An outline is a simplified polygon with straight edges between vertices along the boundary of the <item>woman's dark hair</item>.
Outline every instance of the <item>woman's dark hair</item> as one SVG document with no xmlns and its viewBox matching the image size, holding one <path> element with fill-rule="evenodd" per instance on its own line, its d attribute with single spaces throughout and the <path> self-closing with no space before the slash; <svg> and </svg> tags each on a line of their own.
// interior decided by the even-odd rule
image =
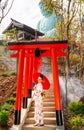
<svg viewBox="0 0 84 130">
<path fill-rule="evenodd" d="M 39 78 L 40 76 L 43 81 L 44 76 L 41 74 L 40 73 Z"/>
</svg>

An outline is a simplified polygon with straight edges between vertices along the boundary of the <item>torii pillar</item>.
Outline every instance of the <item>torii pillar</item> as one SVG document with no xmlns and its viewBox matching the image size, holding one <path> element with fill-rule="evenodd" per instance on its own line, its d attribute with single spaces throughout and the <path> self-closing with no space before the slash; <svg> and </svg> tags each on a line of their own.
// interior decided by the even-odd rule
<svg viewBox="0 0 84 130">
<path fill-rule="evenodd" d="M 53 77 L 54 91 L 54 95 L 55 103 L 56 113 L 57 125 L 60 126 L 58 125 L 63 125 L 62 112 L 62 108 L 60 94 L 60 90 L 59 79 L 58 74 L 59 76 L 58 71 L 58 66 L 57 57 L 55 53 L 55 49 L 53 47 L 52 49 L 52 73 Z"/>
<path fill-rule="evenodd" d="M 41 57 L 51 57 L 52 65 L 52 73 L 53 77 L 54 93 L 55 104 L 56 116 L 56 120 L 57 126 L 61 126 L 63 125 L 62 112 L 61 96 L 60 93 L 59 76 L 58 73 L 58 65 L 57 58 L 62 56 L 66 56 L 66 53 L 64 52 L 63 51 L 67 49 L 67 41 L 33 41 L 29 42 L 12 42 L 8 43 L 8 48 L 11 50 L 18 50 L 18 53 L 14 54 L 11 55 L 12 58 L 19 58 L 18 68 L 17 85 L 16 101 L 15 114 L 15 125 L 21 124 L 20 123 L 20 118 L 22 99 L 22 88 L 23 78 L 24 80 L 24 86 L 23 103 L 23 108 L 27 108 L 27 105 L 28 91 L 31 91 L 32 87 L 32 83 L 33 65 L 33 59 L 35 56 L 35 54 Z M 25 70 L 24 67 L 24 63 L 25 65 Z M 24 73 L 25 71 L 25 75 Z"/>
</svg>

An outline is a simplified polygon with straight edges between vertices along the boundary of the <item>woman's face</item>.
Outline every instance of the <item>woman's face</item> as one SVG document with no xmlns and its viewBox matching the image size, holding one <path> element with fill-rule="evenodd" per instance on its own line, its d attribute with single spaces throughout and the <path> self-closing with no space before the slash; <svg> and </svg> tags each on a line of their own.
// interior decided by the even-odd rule
<svg viewBox="0 0 84 130">
<path fill-rule="evenodd" d="M 41 77 L 38 77 L 38 83 L 41 83 L 43 81 Z"/>
</svg>

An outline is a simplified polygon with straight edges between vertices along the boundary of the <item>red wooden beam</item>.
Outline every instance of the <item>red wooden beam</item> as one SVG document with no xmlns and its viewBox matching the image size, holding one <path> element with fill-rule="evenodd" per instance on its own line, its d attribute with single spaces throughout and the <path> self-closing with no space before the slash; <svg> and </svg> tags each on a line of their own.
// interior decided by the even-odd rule
<svg viewBox="0 0 84 130">
<path fill-rule="evenodd" d="M 43 50 L 47 49 L 54 48 L 59 48 L 66 49 L 67 48 L 67 44 L 57 44 L 59 45 L 55 44 L 53 44 L 47 45 L 49 44 L 44 45 L 40 44 L 41 45 L 37 44 L 35 45 L 10 45 L 7 47 L 11 50 L 15 50 L 26 49 L 34 48 L 33 49 L 39 48 L 40 49 L 45 49 Z"/>
<path fill-rule="evenodd" d="M 10 54 L 10 57 L 13 58 L 19 58 L 19 53 L 15 53 L 17 54 Z"/>
<path fill-rule="evenodd" d="M 34 57 L 35 55 L 35 49 L 32 49 L 28 48 L 30 49 L 25 49 L 25 53 L 24 57 Z M 66 53 L 62 51 L 64 50 L 61 48 L 55 48 L 55 55 L 59 57 L 60 56 L 66 56 Z M 41 57 L 51 57 L 51 49 L 47 50 L 42 50 L 41 48 Z M 12 59 L 13 58 L 19 58 L 19 53 L 15 53 L 17 54 L 12 54 L 10 55 Z"/>
<path fill-rule="evenodd" d="M 32 49 L 30 48 L 35 49 L 37 48 L 42 49 L 46 49 L 55 48 L 59 48 L 66 49 L 67 47 L 67 41 L 48 41 L 44 42 L 42 41 L 40 42 L 17 42 L 19 43 L 15 42 L 12 42 L 8 43 L 8 47 L 10 50 L 14 50 L 27 49 Z"/>
</svg>

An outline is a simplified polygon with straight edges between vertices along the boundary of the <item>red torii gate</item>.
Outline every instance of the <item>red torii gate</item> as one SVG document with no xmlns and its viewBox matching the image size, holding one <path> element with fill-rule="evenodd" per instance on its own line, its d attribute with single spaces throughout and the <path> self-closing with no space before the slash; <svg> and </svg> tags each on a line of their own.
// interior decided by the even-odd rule
<svg viewBox="0 0 84 130">
<path fill-rule="evenodd" d="M 16 125 L 20 124 L 21 109 L 22 97 L 22 89 L 23 77 L 24 79 L 24 86 L 23 103 L 23 108 L 27 108 L 27 105 L 28 91 L 31 92 L 32 88 L 32 83 L 33 65 L 33 60 L 36 55 L 37 59 L 39 57 L 51 57 L 52 65 L 53 84 L 54 86 L 54 97 L 55 101 L 56 117 L 57 125 L 59 126 L 63 125 L 62 113 L 62 109 L 60 93 L 59 77 L 58 74 L 58 66 L 57 57 L 64 56 L 66 56 L 66 54 L 67 53 L 63 52 L 66 48 L 67 49 L 68 43 L 65 39 L 64 41 L 40 41 L 22 42 L 9 42 L 8 44 L 8 48 L 11 50 L 15 50 L 19 51 L 15 54 L 11 54 L 12 59 L 13 58 L 17 58 L 19 59 L 18 63 L 18 67 L 17 84 L 16 102 L 15 113 L 15 119 L 14 124 Z M 24 72 L 25 70 L 25 74 L 24 76 Z M 25 68 L 24 66 L 25 63 Z"/>
</svg>

